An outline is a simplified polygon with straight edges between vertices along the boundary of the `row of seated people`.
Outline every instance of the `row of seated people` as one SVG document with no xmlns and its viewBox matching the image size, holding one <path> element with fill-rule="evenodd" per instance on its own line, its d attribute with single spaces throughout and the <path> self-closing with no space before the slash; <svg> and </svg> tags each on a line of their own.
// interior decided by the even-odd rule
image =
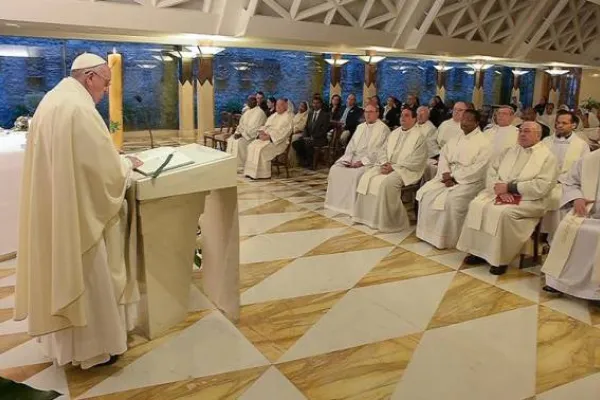
<svg viewBox="0 0 600 400">
<path fill-rule="evenodd" d="M 449 138 L 442 144 L 435 177 L 421 187 L 416 194 L 419 203 L 416 236 L 440 249 L 455 248 L 468 254 L 464 262 L 471 265 L 489 263 L 491 274 L 500 275 L 505 273 L 509 264 L 519 256 L 538 224 L 550 235 L 552 245 L 543 269 L 547 277 L 546 291 L 562 292 L 595 301 L 600 300 L 600 226 L 595 219 L 600 213 L 595 204 L 600 192 L 600 152 L 591 153 L 588 144 L 574 133 L 578 120 L 571 111 L 557 112 L 555 134 L 542 140 L 542 125 L 534 121 L 523 121 L 514 137 L 499 129 L 483 132 L 479 129 L 480 115 L 476 110 L 466 109 L 462 112 L 459 133 Z M 355 223 L 360 223 L 382 232 L 402 231 L 409 226 L 409 219 L 401 198 L 402 189 L 419 181 L 427 168 L 427 140 L 418 127 L 417 113 L 409 109 L 402 110 L 401 127 L 391 132 L 378 118 L 377 107 L 368 105 L 365 109 L 365 123 L 359 126 L 344 154 L 330 170 L 325 205 L 327 209 L 350 215 Z"/>
</svg>

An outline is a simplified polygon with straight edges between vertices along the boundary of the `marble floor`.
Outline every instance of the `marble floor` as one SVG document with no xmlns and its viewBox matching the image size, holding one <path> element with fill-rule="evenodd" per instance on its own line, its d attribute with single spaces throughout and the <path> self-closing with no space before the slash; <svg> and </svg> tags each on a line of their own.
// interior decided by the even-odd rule
<svg viewBox="0 0 600 400">
<path fill-rule="evenodd" d="M 253 183 L 240 179 L 239 200 L 241 235 L 241 320 L 233 324 L 209 303 L 199 289 L 203 273 L 196 270 L 190 292 L 190 311 L 186 320 L 152 343 L 133 333 L 130 338 L 130 350 L 113 366 L 84 371 L 74 368 L 56 369 L 26 333 L 26 323 L 11 321 L 14 298 L 14 260 L 0 264 L 0 375 L 43 389 L 53 389 L 65 394 L 62 399 L 120 399 L 169 400 L 175 399 L 312 400 L 354 399 L 459 400 L 596 400 L 600 398 L 600 310 L 570 298 L 555 298 L 541 291 L 542 282 L 537 269 L 521 270 L 512 267 L 504 277 L 489 276 L 486 267 L 468 268 L 462 264 L 464 254 L 454 251 L 439 251 L 418 240 L 411 231 L 384 235 L 351 223 L 347 217 L 322 209 L 326 186 L 326 173 L 295 172 L 292 178 Z"/>
</svg>

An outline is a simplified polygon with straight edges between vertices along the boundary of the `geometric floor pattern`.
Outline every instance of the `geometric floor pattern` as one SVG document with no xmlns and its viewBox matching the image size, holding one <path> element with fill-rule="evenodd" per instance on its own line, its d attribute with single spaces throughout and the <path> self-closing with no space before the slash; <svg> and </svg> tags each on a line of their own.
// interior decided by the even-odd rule
<svg viewBox="0 0 600 400">
<path fill-rule="evenodd" d="M 63 393 L 62 399 L 171 399 L 316 400 L 344 399 L 471 400 L 596 400 L 600 398 L 600 310 L 568 297 L 557 298 L 543 292 L 539 269 L 520 270 L 512 268 L 500 278 L 489 274 L 487 267 L 468 268 L 461 263 L 465 255 L 456 251 L 440 251 L 417 239 L 412 230 L 384 235 L 360 225 L 353 225 L 349 218 L 323 209 L 327 173 L 295 171 L 292 178 L 253 183 L 239 178 L 242 317 L 235 325 L 214 308 L 200 290 L 201 273 L 196 272 L 190 291 L 190 309 L 186 320 L 151 342 L 134 333 L 130 337 L 129 350 L 115 365 L 84 371 L 74 367 L 56 368 L 40 351 L 36 342 L 26 335 L 26 323 L 11 321 L 14 302 L 14 260 L 0 264 L 0 375 L 37 388 Z"/>
</svg>

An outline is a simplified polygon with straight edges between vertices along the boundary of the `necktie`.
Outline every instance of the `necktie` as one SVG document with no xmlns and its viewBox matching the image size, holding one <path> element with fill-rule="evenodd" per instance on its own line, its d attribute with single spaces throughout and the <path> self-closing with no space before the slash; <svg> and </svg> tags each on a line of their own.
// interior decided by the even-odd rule
<svg viewBox="0 0 600 400">
<path fill-rule="evenodd" d="M 318 111 L 314 112 L 313 115 L 312 123 L 314 126 L 314 124 L 316 120 L 318 115 Z"/>
</svg>

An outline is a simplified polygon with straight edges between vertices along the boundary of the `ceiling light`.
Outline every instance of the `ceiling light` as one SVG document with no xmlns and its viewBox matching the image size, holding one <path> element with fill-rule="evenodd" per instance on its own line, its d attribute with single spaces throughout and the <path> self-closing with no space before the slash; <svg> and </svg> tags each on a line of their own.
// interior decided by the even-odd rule
<svg viewBox="0 0 600 400">
<path fill-rule="evenodd" d="M 600 74 L 596 73 L 593 73 L 591 76 L 595 78 L 600 77 Z"/>
<path fill-rule="evenodd" d="M 324 61 L 333 66 L 341 66 L 347 63 L 350 60 L 344 59 L 335 59 L 331 58 L 329 59 L 325 59 Z"/>
<path fill-rule="evenodd" d="M 569 70 L 565 69 L 561 69 L 557 67 L 552 67 L 554 68 L 546 69 L 545 72 L 553 76 L 558 76 L 563 75 L 569 72 Z"/>
<path fill-rule="evenodd" d="M 454 67 L 443 64 L 438 64 L 433 66 L 437 71 L 441 71 L 443 72 L 448 71 L 452 69 Z"/>
<path fill-rule="evenodd" d="M 466 65 L 476 71 L 480 71 L 488 69 L 492 67 L 494 65 L 492 64 L 486 64 L 482 62 L 478 61 L 478 62 L 472 64 L 468 64 Z"/>
<path fill-rule="evenodd" d="M 358 56 L 359 59 L 364 62 L 368 64 L 374 64 L 378 63 L 387 57 L 383 56 L 369 55 L 364 55 L 362 56 Z"/>
<path fill-rule="evenodd" d="M 513 69 L 512 72 L 515 76 L 521 76 L 529 73 L 530 71 L 527 70 Z"/>
<path fill-rule="evenodd" d="M 174 52 L 170 52 L 170 54 L 178 58 L 185 58 L 187 59 L 196 57 L 198 53 L 190 52 L 176 51 L 172 51 Z"/>
<path fill-rule="evenodd" d="M 500 75 L 502 75 L 502 72 L 495 70 L 494 73 Z"/>
<path fill-rule="evenodd" d="M 25 58 L 40 57 L 41 53 L 40 49 L 36 47 L 23 46 L 5 45 L 0 45 L 0 57 L 21 57 Z"/>
</svg>

